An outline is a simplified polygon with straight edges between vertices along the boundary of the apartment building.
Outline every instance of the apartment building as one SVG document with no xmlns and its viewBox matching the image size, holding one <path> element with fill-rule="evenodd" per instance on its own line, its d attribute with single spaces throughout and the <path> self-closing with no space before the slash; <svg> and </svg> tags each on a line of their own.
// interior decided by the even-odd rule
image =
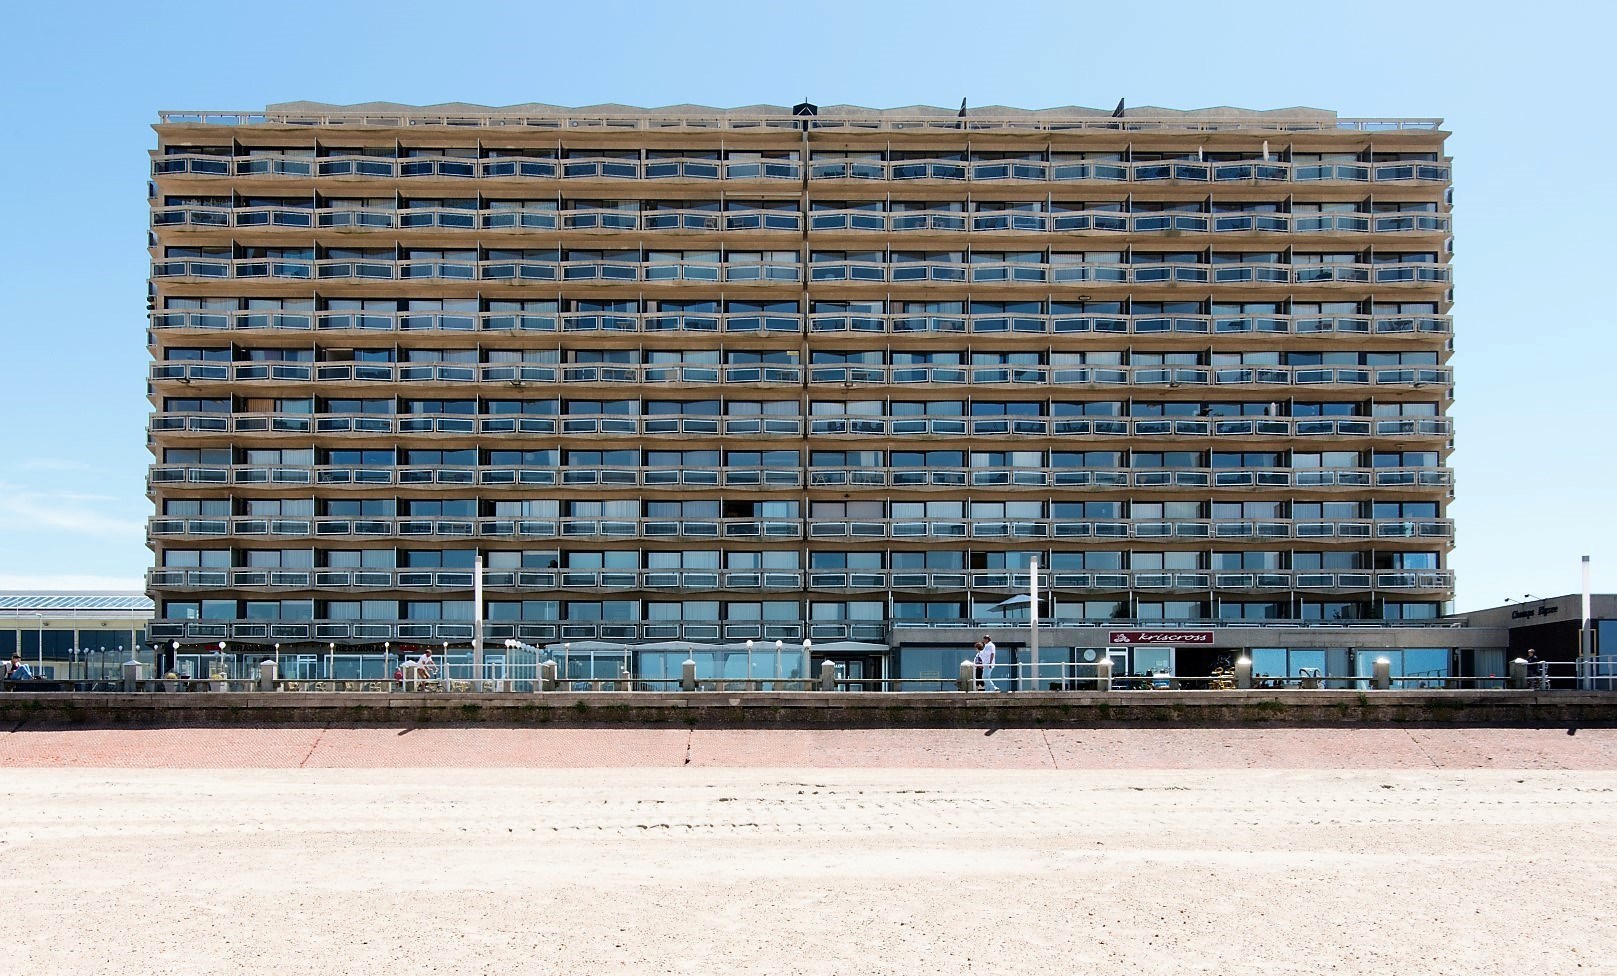
<svg viewBox="0 0 1617 976">
<path fill-rule="evenodd" d="M 1353 667 L 1366 650 L 1412 652 L 1394 672 L 1450 672 L 1470 666 L 1439 620 L 1452 597 L 1450 168 L 1438 119 L 1347 119 L 1319 110 L 1136 111 L 815 107 L 330 106 L 296 102 L 252 114 L 162 113 L 151 163 L 150 449 L 152 639 L 178 651 L 225 641 L 231 653 L 304 652 L 314 674 L 341 658 L 427 647 L 462 655 L 481 629 L 489 668 L 556 653 L 574 679 L 674 675 L 688 654 L 712 677 L 794 677 L 830 658 L 849 679 L 948 679 L 971 638 L 990 626 L 1013 657 L 1024 640 L 1031 565 L 1040 567 L 1043 661 L 1080 665 L 1110 653 L 1127 673 L 1208 674 L 1237 650 L 1260 650 L 1280 668 Z M 472 577 L 484 565 L 481 612 Z"/>
</svg>

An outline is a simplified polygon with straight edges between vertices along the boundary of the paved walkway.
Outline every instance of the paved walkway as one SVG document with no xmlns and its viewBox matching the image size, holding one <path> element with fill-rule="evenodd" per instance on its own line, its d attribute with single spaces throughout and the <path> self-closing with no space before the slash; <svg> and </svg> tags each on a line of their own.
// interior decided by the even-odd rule
<svg viewBox="0 0 1617 976">
<path fill-rule="evenodd" d="M 855 730 L 513 729 L 435 728 L 239 728 L 19 731 L 0 734 L 0 767 L 113 767 L 159 769 L 229 769 L 462 767 L 473 768 L 636 768 L 663 767 L 937 769 L 1530 769 L 1617 770 L 1617 729 L 1299 729 L 913 729 Z"/>
</svg>

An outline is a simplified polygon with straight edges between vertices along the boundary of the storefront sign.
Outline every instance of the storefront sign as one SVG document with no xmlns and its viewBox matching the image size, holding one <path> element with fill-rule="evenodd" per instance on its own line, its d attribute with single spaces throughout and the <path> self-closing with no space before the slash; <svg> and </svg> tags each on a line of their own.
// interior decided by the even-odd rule
<svg viewBox="0 0 1617 976">
<path fill-rule="evenodd" d="M 1112 645 L 1213 645 L 1213 631 L 1167 630 L 1163 631 L 1109 631 L 1108 643 Z"/>
</svg>

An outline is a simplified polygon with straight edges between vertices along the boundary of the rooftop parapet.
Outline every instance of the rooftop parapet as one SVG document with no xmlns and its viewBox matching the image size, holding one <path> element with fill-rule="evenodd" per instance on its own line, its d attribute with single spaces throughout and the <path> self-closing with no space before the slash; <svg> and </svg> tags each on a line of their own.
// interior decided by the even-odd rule
<svg viewBox="0 0 1617 976">
<path fill-rule="evenodd" d="M 880 131 L 923 130 L 1127 131 L 1384 132 L 1441 130 L 1441 118 L 1343 118 L 1330 111 L 1303 107 L 1267 110 L 1221 107 L 1187 110 L 1148 107 L 1132 108 L 1120 117 L 1108 110 L 1071 106 L 1033 110 L 994 105 L 961 111 L 928 105 L 881 109 L 847 105 L 818 106 L 813 115 L 794 115 L 791 107 L 768 104 L 726 108 L 685 104 L 651 108 L 611 104 L 571 107 L 534 103 L 497 107 L 459 103 L 413 106 L 384 102 L 343 105 L 309 102 L 276 103 L 259 112 L 201 111 L 162 111 L 158 117 L 163 125 L 288 125 L 393 128 L 419 126 L 498 127 L 580 130 L 719 130 L 794 129 Z"/>
</svg>

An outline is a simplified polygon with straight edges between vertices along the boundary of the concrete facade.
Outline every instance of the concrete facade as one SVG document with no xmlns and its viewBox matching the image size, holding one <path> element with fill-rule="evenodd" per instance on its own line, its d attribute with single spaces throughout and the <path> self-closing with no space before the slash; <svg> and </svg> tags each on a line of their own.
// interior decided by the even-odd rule
<svg viewBox="0 0 1617 976">
<path fill-rule="evenodd" d="M 1123 657 L 1125 672 L 1210 675 L 1239 647 L 1336 648 L 1430 648 L 1450 675 L 1468 637 L 1435 623 L 1452 599 L 1449 160 L 1438 120 L 1348 120 L 1320 110 L 972 110 L 781 107 L 330 106 L 294 102 L 243 115 L 164 113 L 152 158 L 151 470 L 153 639 L 173 652 L 304 653 L 316 673 L 341 657 L 438 650 L 459 662 L 480 632 L 505 667 L 528 667 L 547 650 L 579 668 L 567 678 L 671 677 L 695 644 L 708 677 L 801 678 L 827 658 L 850 680 L 950 680 L 941 648 L 987 626 L 1014 627 L 995 606 L 1027 588 L 1036 561 L 1068 668 L 1101 628 L 1203 627 L 1217 633 L 1201 646 Z M 1249 645 L 1245 629 L 1289 622 L 1283 641 Z M 486 564 L 484 607 L 473 608 L 476 560 Z"/>
</svg>

